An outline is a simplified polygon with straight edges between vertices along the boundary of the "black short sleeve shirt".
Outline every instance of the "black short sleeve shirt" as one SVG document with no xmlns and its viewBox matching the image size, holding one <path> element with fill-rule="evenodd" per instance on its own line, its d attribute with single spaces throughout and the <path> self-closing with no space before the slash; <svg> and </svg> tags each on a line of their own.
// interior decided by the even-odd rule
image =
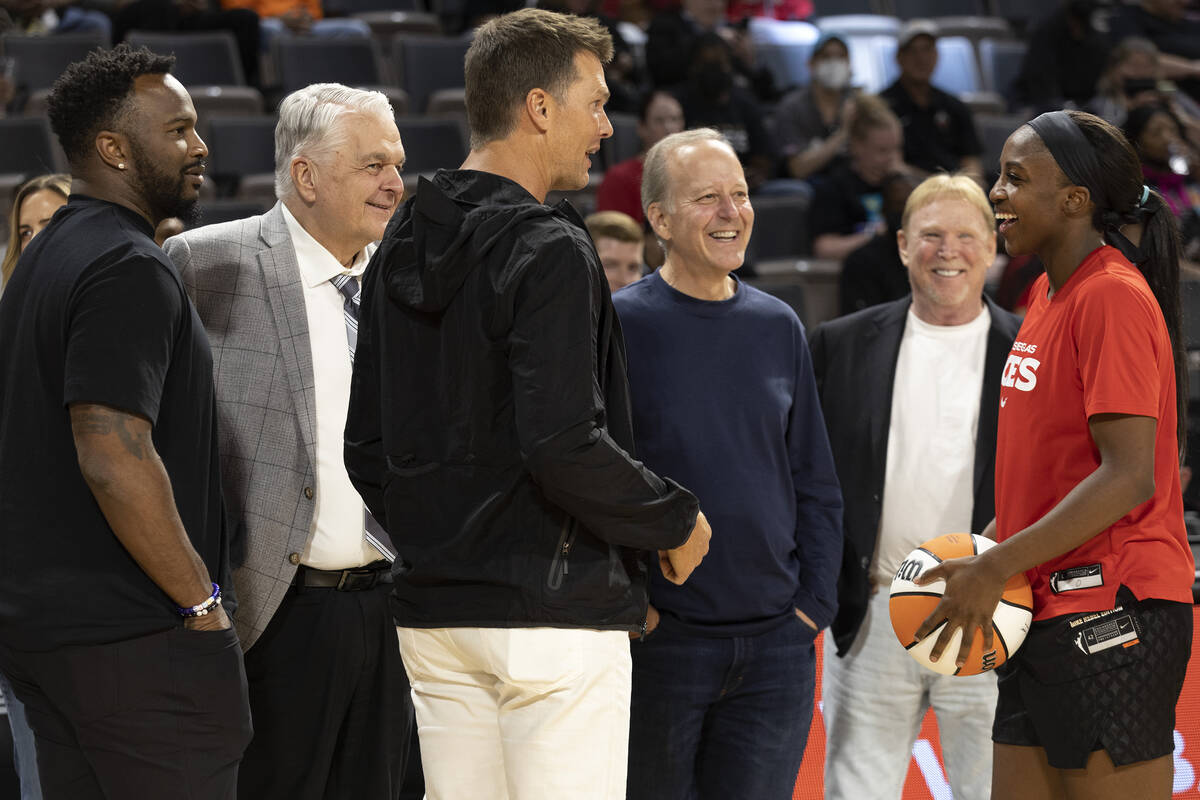
<svg viewBox="0 0 1200 800">
<path fill-rule="evenodd" d="M 145 575 L 110 529 L 80 471 L 68 414 L 71 403 L 102 404 L 145 417 L 153 423 L 153 442 L 170 478 L 179 514 L 192 544 L 215 579 L 226 571 L 228 547 L 219 480 L 211 356 L 207 336 L 173 265 L 153 240 L 152 227 L 133 210 L 75 194 L 28 247 L 0 301 L 0 547 L 0 642 L 22 650 L 44 650 L 74 644 L 95 644 L 142 636 L 180 624 L 172 600 Z"/>
<path fill-rule="evenodd" d="M 904 141 L 904 158 L 907 163 L 927 172 L 947 171 L 952 172 L 960 169 L 962 158 L 979 156 L 983 149 L 969 108 L 954 96 L 932 86 L 928 106 L 919 106 L 898 80 L 880 94 L 901 121 Z"/>
<path fill-rule="evenodd" d="M 809 208 L 809 223 L 811 236 L 815 237 L 825 234 L 849 235 L 857 233 L 883 220 L 883 203 L 882 188 L 867 183 L 844 162 L 835 166 L 825 175 L 820 176 L 813 182 L 814 188 L 813 200 Z"/>
</svg>

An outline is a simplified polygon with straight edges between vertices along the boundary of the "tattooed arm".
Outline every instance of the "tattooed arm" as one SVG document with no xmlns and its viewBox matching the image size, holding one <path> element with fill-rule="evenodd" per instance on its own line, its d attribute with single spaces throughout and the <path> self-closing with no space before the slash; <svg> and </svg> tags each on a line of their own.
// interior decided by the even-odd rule
<svg viewBox="0 0 1200 800">
<path fill-rule="evenodd" d="M 72 404 L 69 409 L 78 460 L 83 476 L 114 533 L 142 569 L 180 607 L 194 606 L 211 595 L 211 581 L 205 565 L 190 543 L 177 511 L 169 478 L 152 442 L 150 422 L 142 417 L 97 404 Z M 185 626 L 196 629 L 224 629 L 231 626 L 225 613 L 219 605 L 214 613 L 185 619 Z"/>
</svg>

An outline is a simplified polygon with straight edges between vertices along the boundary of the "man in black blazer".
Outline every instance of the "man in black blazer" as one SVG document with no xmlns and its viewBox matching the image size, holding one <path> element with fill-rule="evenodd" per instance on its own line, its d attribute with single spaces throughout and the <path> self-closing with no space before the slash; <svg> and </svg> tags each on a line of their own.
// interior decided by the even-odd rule
<svg viewBox="0 0 1200 800">
<path fill-rule="evenodd" d="M 993 674 L 968 678 L 936 675 L 910 659 L 893 635 L 887 610 L 888 583 L 904 554 L 923 541 L 949 532 L 983 532 L 994 517 L 994 458 L 1000 375 L 1020 320 L 982 295 L 984 279 L 995 254 L 995 224 L 992 209 L 980 187 L 967 177 L 940 175 L 926 180 L 910 195 L 897 241 L 913 294 L 818 326 L 810 336 L 815 374 L 845 503 L 843 560 L 838 585 L 839 610 L 825 641 L 824 712 L 827 733 L 826 786 L 827 798 L 899 798 L 912 748 L 926 710 L 932 705 L 938 717 L 948 774 L 955 798 L 987 797 L 990 791 L 991 757 L 990 733 L 996 693 Z"/>
</svg>

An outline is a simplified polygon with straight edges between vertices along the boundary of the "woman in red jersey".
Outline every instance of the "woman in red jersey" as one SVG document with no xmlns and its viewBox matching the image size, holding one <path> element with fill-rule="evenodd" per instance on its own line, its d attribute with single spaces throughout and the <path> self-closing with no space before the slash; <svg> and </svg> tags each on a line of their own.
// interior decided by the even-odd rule
<svg viewBox="0 0 1200 800">
<path fill-rule="evenodd" d="M 1190 654 L 1193 563 L 1185 532 L 1178 466 L 1184 418 L 1186 379 L 1180 335 L 1178 239 L 1173 216 L 1161 197 L 1143 185 L 1137 156 L 1119 131 L 1091 114 L 1058 111 L 1042 115 L 1011 134 L 1001 155 L 1001 174 L 990 194 L 1009 254 L 1037 254 L 1047 269 L 1034 285 L 1028 312 L 1002 374 L 996 470 L 996 547 L 972 558 L 946 562 L 919 581 L 948 580 L 943 600 L 916 634 L 920 639 L 948 620 L 932 652 L 940 657 L 955 630 L 962 627 L 967 644 L 981 628 L 986 651 L 994 644 L 990 617 L 1008 577 L 1024 570 L 1034 589 L 1034 622 L 1023 647 L 1000 671 L 1000 693 L 994 725 L 993 799 L 997 800 L 1169 798 L 1171 794 L 1174 711 Z M 965 661 L 967 646 L 944 655 Z M 1140 229 L 1139 247 L 1125 236 Z"/>
</svg>

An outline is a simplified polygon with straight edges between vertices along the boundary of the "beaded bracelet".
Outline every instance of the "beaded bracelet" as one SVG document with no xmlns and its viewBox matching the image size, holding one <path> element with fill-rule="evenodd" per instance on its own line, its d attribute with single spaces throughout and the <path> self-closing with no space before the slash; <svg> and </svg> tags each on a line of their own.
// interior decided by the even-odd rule
<svg viewBox="0 0 1200 800">
<path fill-rule="evenodd" d="M 197 617 L 207 615 L 215 607 L 222 604 L 222 599 L 219 585 L 212 582 L 212 592 L 211 596 L 202 602 L 191 607 L 177 607 L 176 609 L 179 614 L 184 617 Z"/>
</svg>

